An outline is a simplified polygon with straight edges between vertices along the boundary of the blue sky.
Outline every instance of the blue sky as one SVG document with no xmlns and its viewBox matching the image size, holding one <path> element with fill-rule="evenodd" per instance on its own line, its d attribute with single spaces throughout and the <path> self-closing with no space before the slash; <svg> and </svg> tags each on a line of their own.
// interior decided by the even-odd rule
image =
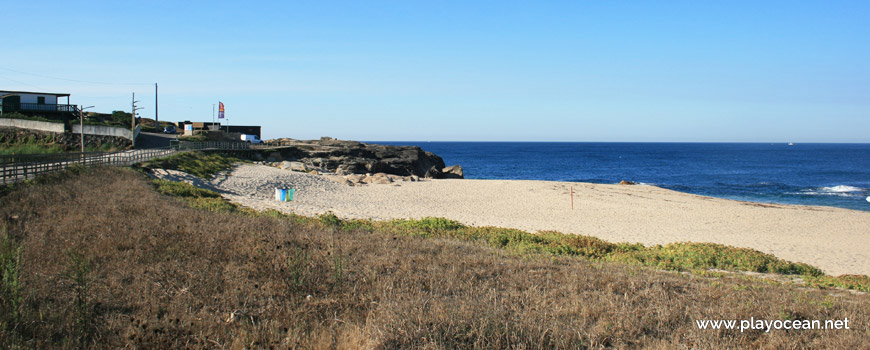
<svg viewBox="0 0 870 350">
<path fill-rule="evenodd" d="M 96 111 L 129 110 L 132 91 L 146 108 L 140 113 L 153 118 L 153 82 L 160 85 L 160 120 L 211 120 L 213 103 L 224 101 L 230 124 L 263 125 L 263 137 L 317 138 L 323 136 L 362 140 L 639 141 L 776 142 L 870 142 L 870 2 L 733 1 L 717 3 L 702 1 L 632 2 L 626 1 L 508 2 L 363 1 L 211 2 L 83 2 L 21 1 L 3 3 L 6 54 L 0 56 L 0 90 L 30 90 L 72 93 L 71 104 L 96 105 Z"/>
</svg>

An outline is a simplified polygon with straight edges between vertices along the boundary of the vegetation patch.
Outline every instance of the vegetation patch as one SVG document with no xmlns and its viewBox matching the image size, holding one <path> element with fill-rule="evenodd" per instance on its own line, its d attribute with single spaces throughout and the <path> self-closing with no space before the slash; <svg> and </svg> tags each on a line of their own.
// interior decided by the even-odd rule
<svg viewBox="0 0 870 350">
<path fill-rule="evenodd" d="M 832 288 L 830 287 L 856 290 L 866 292 L 870 292 L 870 276 L 860 275 L 847 275 L 833 276 L 821 275 L 810 277 L 805 279 L 808 284 L 819 288 Z"/>
<path fill-rule="evenodd" d="M 20 144 L 18 145 L 3 145 L 0 149 L 0 155 L 7 155 L 40 154 L 47 154 L 68 152 L 69 150 L 67 146 L 56 144 Z"/>
<path fill-rule="evenodd" d="M 237 212 L 238 206 L 221 197 L 217 192 L 199 188 L 187 183 L 181 182 L 176 182 L 159 179 L 154 179 L 158 192 L 170 196 L 179 197 L 189 204 L 193 208 L 201 209 L 214 212 Z"/>
<path fill-rule="evenodd" d="M 3 113 L 1 118 L 8 119 L 17 119 L 38 121 L 49 122 L 63 124 L 63 121 L 55 119 L 51 119 L 40 115 L 28 115 L 17 112 L 12 112 L 8 113 Z"/>
<path fill-rule="evenodd" d="M 676 270 L 709 269 L 717 269 L 791 275 L 798 275 L 819 276 L 823 274 L 821 270 L 807 264 L 789 262 L 756 250 L 711 243 L 690 243 L 686 242 L 652 246 L 616 252 L 607 256 L 608 260 L 642 264 L 659 268 Z"/>
<path fill-rule="evenodd" d="M 141 167 L 155 169 L 157 168 L 179 170 L 206 179 L 210 179 L 218 172 L 232 168 L 234 164 L 243 161 L 240 159 L 221 155 L 216 153 L 208 154 L 201 152 L 184 152 L 142 163 Z"/>
</svg>

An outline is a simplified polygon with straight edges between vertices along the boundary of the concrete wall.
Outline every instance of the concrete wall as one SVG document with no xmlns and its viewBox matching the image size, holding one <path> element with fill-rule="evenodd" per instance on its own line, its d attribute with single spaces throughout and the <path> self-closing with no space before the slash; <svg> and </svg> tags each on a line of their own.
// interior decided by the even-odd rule
<svg viewBox="0 0 870 350">
<path fill-rule="evenodd" d="M 16 127 L 19 128 L 30 129 L 43 131 L 61 133 L 65 132 L 63 123 L 56 123 L 40 121 L 18 119 L 14 119 L 0 118 L 0 126 Z"/>
<path fill-rule="evenodd" d="M 115 127 L 104 126 L 90 125 L 84 125 L 84 135 L 95 135 L 110 136 L 123 137 L 128 139 L 132 139 L 132 134 L 131 130 L 127 128 Z M 79 124 L 72 124 L 72 132 L 76 134 L 81 133 L 81 128 Z"/>
</svg>

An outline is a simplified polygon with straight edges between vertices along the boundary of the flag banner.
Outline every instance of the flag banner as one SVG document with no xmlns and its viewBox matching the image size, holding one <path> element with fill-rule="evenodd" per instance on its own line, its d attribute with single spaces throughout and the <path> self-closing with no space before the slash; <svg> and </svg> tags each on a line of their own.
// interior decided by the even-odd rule
<svg viewBox="0 0 870 350">
<path fill-rule="evenodd" d="M 224 104 L 221 102 L 219 102 L 219 109 L 218 118 L 221 119 L 225 118 L 225 113 Z"/>
</svg>

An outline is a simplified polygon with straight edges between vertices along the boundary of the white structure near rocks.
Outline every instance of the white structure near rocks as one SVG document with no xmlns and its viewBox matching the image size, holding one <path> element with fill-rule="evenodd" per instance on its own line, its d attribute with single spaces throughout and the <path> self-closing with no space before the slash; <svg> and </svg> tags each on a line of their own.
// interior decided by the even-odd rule
<svg viewBox="0 0 870 350">
<path fill-rule="evenodd" d="M 57 93 L 20 91 L 0 90 L 0 100 L 3 100 L 0 104 L 0 113 L 19 112 L 62 113 L 74 113 L 78 112 L 78 108 L 74 105 L 69 104 L 70 93 Z M 58 104 L 58 99 L 66 96 L 66 104 Z"/>
</svg>

